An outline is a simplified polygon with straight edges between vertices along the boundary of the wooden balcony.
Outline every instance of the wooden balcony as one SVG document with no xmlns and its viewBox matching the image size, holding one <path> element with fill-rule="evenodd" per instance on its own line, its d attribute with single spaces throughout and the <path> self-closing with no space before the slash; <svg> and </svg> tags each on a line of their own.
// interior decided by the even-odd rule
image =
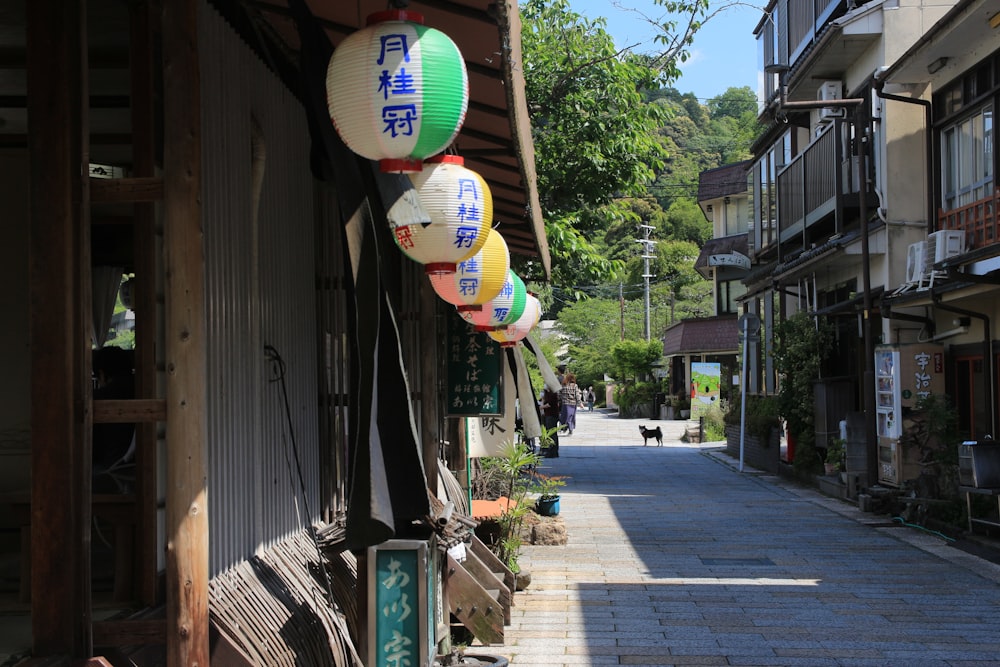
<svg viewBox="0 0 1000 667">
<path fill-rule="evenodd" d="M 998 208 L 1000 208 L 1000 187 L 989 196 L 964 206 L 947 211 L 939 209 L 938 216 L 938 230 L 959 230 L 965 232 L 965 245 L 966 251 L 970 251 L 980 249 L 996 243 L 1000 240 L 1000 217 L 998 217 Z"/>
</svg>

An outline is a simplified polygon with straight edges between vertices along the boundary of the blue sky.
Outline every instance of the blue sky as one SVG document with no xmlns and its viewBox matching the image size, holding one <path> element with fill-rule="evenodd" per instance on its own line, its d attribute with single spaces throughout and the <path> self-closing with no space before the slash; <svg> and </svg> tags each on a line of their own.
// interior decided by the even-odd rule
<svg viewBox="0 0 1000 667">
<path fill-rule="evenodd" d="M 690 48 L 691 58 L 680 66 L 684 75 L 672 85 L 682 93 L 692 92 L 704 102 L 731 87 L 749 86 L 755 93 L 757 88 L 757 53 L 753 30 L 762 15 L 761 9 L 748 4 L 733 7 L 724 11 L 707 22 L 695 36 L 694 45 Z M 607 18 L 607 28 L 619 47 L 642 43 L 634 51 L 641 52 L 656 50 L 653 41 L 655 30 L 636 13 L 615 6 L 636 9 L 657 19 L 663 14 L 663 9 L 649 0 L 618 0 L 614 4 L 609 0 L 571 0 L 572 9 L 592 19 L 602 17 Z M 712 7 L 718 6 L 713 0 Z"/>
</svg>

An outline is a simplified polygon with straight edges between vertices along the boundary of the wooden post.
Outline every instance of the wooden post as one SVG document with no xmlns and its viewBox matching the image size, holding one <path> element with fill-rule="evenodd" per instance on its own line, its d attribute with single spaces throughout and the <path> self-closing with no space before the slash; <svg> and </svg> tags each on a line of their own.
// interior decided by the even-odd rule
<svg viewBox="0 0 1000 667">
<path fill-rule="evenodd" d="M 419 319 L 419 345 L 421 349 L 420 376 L 420 395 L 422 454 L 427 484 L 428 488 L 436 491 L 438 484 L 438 474 L 439 442 L 442 437 L 440 430 L 441 419 L 438 408 L 439 366 L 438 348 L 440 339 L 437 333 L 438 311 L 438 298 L 429 281 L 421 280 L 419 294 L 420 308 Z"/>
<path fill-rule="evenodd" d="M 91 652 L 90 484 L 91 480 L 90 361 L 90 275 L 87 106 L 86 0 L 74 2 L 25 2 L 27 14 L 27 64 L 30 170 L 30 259 L 31 428 L 32 446 L 31 543 L 32 644 L 34 656 L 65 654 L 86 658 Z"/>
<path fill-rule="evenodd" d="M 207 465 L 206 449 L 207 433 L 205 407 L 206 357 L 203 238 L 200 204 L 201 200 L 200 79 L 198 52 L 198 1 L 174 0 L 163 3 L 164 121 L 164 256 L 166 279 L 165 308 L 165 344 L 167 411 L 167 483 L 166 498 L 167 562 L 167 665 L 172 667 L 209 665 Z"/>
<path fill-rule="evenodd" d="M 133 225 L 135 276 L 134 310 L 136 314 L 135 363 L 135 397 L 139 399 L 156 398 L 155 342 L 157 333 L 156 273 L 154 204 L 150 202 L 135 203 Z M 155 177 L 154 91 L 153 13 L 148 2 L 130 4 L 130 71 L 133 177 Z M 156 423 L 137 423 L 136 428 L 136 545 L 133 562 L 137 597 L 144 604 L 152 607 L 156 602 L 157 525 L 156 516 Z"/>
</svg>

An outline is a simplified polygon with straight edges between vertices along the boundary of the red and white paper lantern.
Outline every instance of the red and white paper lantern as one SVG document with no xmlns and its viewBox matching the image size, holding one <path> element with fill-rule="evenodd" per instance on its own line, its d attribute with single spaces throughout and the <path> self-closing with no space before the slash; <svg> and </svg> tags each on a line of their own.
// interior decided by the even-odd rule
<svg viewBox="0 0 1000 667">
<path fill-rule="evenodd" d="M 493 209 L 491 193 L 484 179 L 477 173 L 465 167 L 463 158 L 456 155 L 442 155 L 428 160 L 424 170 L 410 176 L 419 197 L 421 206 L 431 219 L 430 223 L 391 223 L 395 242 L 407 256 L 424 265 L 427 273 L 454 273 L 457 263 L 472 256 L 482 248 L 492 227 Z"/>
<path fill-rule="evenodd" d="M 501 344 L 501 347 L 512 347 L 522 340 L 539 322 L 541 315 L 541 308 L 539 300 L 533 295 L 527 294 L 524 312 L 516 321 L 502 328 L 487 332 L 489 336 Z"/>
</svg>

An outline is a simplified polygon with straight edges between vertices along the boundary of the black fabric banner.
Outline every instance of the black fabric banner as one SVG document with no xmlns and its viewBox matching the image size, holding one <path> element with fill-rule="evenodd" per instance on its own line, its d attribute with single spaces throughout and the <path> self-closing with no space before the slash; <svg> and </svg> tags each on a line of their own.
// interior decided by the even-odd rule
<svg viewBox="0 0 1000 667">
<path fill-rule="evenodd" d="M 383 542 L 416 519 L 429 514 L 430 507 L 419 442 L 411 420 L 400 419 L 402 413 L 410 414 L 409 397 L 394 317 L 383 280 L 381 252 L 396 251 L 392 248 L 380 249 L 374 211 L 383 212 L 383 206 L 372 206 L 369 197 L 378 197 L 379 189 L 370 179 L 371 163 L 349 151 L 337 134 L 328 115 L 325 84 L 327 66 L 334 48 L 303 0 L 290 0 L 289 6 L 300 35 L 302 87 L 300 91 L 312 138 L 311 167 L 316 178 L 334 184 L 340 208 L 345 271 L 344 282 L 347 297 L 352 390 L 349 398 L 347 547 L 355 550 Z M 389 184 L 386 191 L 406 190 L 402 184 Z"/>
</svg>

